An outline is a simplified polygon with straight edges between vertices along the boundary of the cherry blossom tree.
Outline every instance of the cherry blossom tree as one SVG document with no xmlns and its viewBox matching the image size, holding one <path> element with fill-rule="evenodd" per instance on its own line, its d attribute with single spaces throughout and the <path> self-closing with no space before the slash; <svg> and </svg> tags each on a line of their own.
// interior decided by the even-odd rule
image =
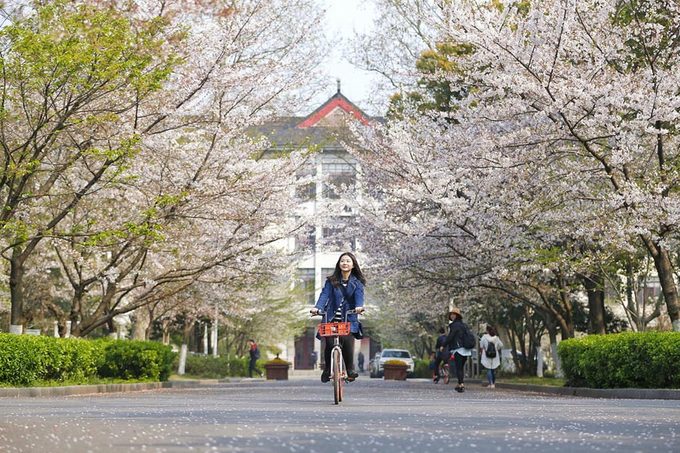
<svg viewBox="0 0 680 453">
<path fill-rule="evenodd" d="M 285 217 L 293 205 L 294 175 L 303 158 L 294 152 L 276 159 L 265 158 L 266 143 L 249 140 L 247 132 L 275 111 L 279 114 L 291 105 L 291 93 L 300 100 L 299 86 L 308 81 L 321 50 L 315 25 L 319 18 L 312 1 L 303 0 L 288 2 L 167 2 L 161 1 L 127 2 L 104 1 L 72 2 L 72 8 L 110 15 L 114 6 L 132 34 L 149 28 L 162 37 L 153 57 L 169 56 L 154 84 L 155 96 L 133 96 L 124 125 L 133 135 L 129 159 L 119 165 L 89 197 L 79 197 L 50 228 L 50 241 L 39 241 L 41 256 L 31 262 L 37 267 L 46 261 L 57 264 L 72 294 L 71 303 L 57 316 L 74 321 L 74 334 L 83 335 L 102 325 L 110 325 L 115 317 L 175 295 L 229 263 L 238 262 L 242 272 L 260 272 L 272 265 L 276 253 L 267 248 L 299 227 L 303 221 Z M 57 181 L 63 193 L 68 193 L 74 183 Z M 92 171 L 86 162 L 78 162 L 81 172 Z M 101 95 L 100 103 L 112 102 L 108 96 Z M 59 307 L 51 306 L 56 315 Z"/>
<path fill-rule="evenodd" d="M 546 312 L 559 325 L 562 336 L 574 335 L 574 309 L 586 284 L 593 283 L 590 293 L 601 291 L 603 271 L 623 252 L 633 253 L 643 246 L 653 257 L 672 324 L 677 329 L 677 298 L 671 263 L 676 235 L 674 184 L 678 82 L 673 66 L 677 50 L 677 5 L 661 2 L 585 2 L 543 1 L 517 4 L 509 2 L 440 2 L 441 14 L 420 16 L 415 20 L 439 31 L 438 40 L 470 45 L 475 51 L 456 61 L 468 79 L 441 71 L 435 76 L 448 80 L 453 91 L 464 93 L 455 105 L 453 122 L 434 111 L 408 110 L 382 133 L 366 133 L 362 149 L 356 148 L 365 172 L 379 182 L 365 202 L 366 237 L 363 243 L 405 287 L 427 284 L 463 299 L 469 287 L 491 288 Z M 417 311 L 413 301 L 404 304 Z"/>
<path fill-rule="evenodd" d="M 674 330 L 680 330 L 677 289 L 673 276 L 672 253 L 677 232 L 674 161 L 677 157 L 678 79 L 677 71 L 679 6 L 675 2 L 641 1 L 596 1 L 586 2 L 542 1 L 519 7 L 507 3 L 504 8 L 484 8 L 473 2 L 448 7 L 450 12 L 445 34 L 451 39 L 470 43 L 476 49 L 469 63 L 478 68 L 488 65 L 478 75 L 479 92 L 461 105 L 460 122 L 483 127 L 480 147 L 514 149 L 523 154 L 512 156 L 517 164 L 535 161 L 544 165 L 543 172 L 562 179 L 549 186 L 554 193 L 570 195 L 571 206 L 580 207 L 581 217 L 570 233 L 578 241 L 594 244 L 596 250 L 602 242 L 630 250 L 638 240 L 653 257 Z M 488 127 L 494 123 L 508 125 L 502 129 Z M 575 214 L 571 209 L 567 212 L 556 210 L 560 214 Z"/>
</svg>

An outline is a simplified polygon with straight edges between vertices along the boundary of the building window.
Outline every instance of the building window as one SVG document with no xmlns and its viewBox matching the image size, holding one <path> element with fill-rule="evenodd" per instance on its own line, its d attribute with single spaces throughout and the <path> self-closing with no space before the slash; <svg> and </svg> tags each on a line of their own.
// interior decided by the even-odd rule
<svg viewBox="0 0 680 453">
<path fill-rule="evenodd" d="M 315 288 L 315 273 L 314 269 L 301 269 L 303 268 L 297 270 L 298 274 L 298 290 L 300 291 L 302 300 L 307 302 L 310 305 L 314 305 L 316 301 Z"/>
<path fill-rule="evenodd" d="M 304 225 L 297 233 L 295 237 L 295 251 L 310 252 L 315 250 L 315 225 Z"/>
<path fill-rule="evenodd" d="M 316 167 L 313 161 L 308 161 L 297 171 L 296 176 L 298 181 L 298 185 L 296 188 L 296 197 L 301 201 L 310 201 L 315 199 L 316 195 L 316 183 L 313 181 L 303 182 L 302 179 L 307 180 L 316 175 Z"/>
<path fill-rule="evenodd" d="M 323 197 L 330 199 L 339 199 L 341 191 L 348 190 L 353 193 L 356 182 L 356 170 L 354 165 L 346 162 L 330 162 L 322 164 L 322 171 L 325 178 L 323 186 Z"/>
<path fill-rule="evenodd" d="M 322 283 L 325 284 L 326 279 L 334 273 L 335 269 L 336 268 L 322 268 L 321 271 L 321 275 Z"/>
<path fill-rule="evenodd" d="M 347 251 L 347 250 L 354 251 L 356 250 L 356 239 L 350 225 L 353 219 L 350 217 L 346 217 L 322 228 L 322 235 L 321 242 L 324 248 Z"/>
</svg>

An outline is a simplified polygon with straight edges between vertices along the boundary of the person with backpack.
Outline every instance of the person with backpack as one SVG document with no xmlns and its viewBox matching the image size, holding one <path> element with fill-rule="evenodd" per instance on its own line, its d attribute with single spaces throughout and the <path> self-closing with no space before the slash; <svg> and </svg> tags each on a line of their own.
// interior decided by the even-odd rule
<svg viewBox="0 0 680 453">
<path fill-rule="evenodd" d="M 263 373 L 256 368 L 256 362 L 260 357 L 260 353 L 257 343 L 252 339 L 248 340 L 250 358 L 249 365 L 248 374 L 251 379 L 254 371 L 261 377 L 263 377 Z"/>
<path fill-rule="evenodd" d="M 454 390 L 460 393 L 464 392 L 464 367 L 468 357 L 472 356 L 472 351 L 475 347 L 476 340 L 469 328 L 463 321 L 462 315 L 459 308 L 454 307 L 450 310 L 449 315 L 450 322 L 449 327 L 449 333 L 446 340 L 447 347 L 453 355 L 456 374 L 458 383 Z"/>
<path fill-rule="evenodd" d="M 500 365 L 500 352 L 503 346 L 503 343 L 497 335 L 496 329 L 492 325 L 487 325 L 486 332 L 482 337 L 480 341 L 480 346 L 482 350 L 481 364 L 487 369 L 488 388 L 495 388 L 496 374 L 496 370 Z"/>
</svg>

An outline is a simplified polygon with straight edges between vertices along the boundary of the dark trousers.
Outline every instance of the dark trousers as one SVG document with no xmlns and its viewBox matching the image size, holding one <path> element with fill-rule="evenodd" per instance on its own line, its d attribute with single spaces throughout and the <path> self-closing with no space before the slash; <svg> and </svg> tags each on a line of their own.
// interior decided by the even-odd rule
<svg viewBox="0 0 680 453">
<path fill-rule="evenodd" d="M 339 337 L 339 341 L 342 351 L 343 358 L 347 371 L 349 372 L 354 370 L 353 365 L 354 336 L 350 335 Z M 330 337 L 325 337 L 324 358 L 324 371 L 330 372 L 331 357 L 331 353 L 333 346 L 333 339 Z"/>
<path fill-rule="evenodd" d="M 251 377 L 252 377 L 253 373 L 254 372 L 259 375 L 263 374 L 256 368 L 256 359 L 252 358 L 251 357 L 249 363 L 248 376 Z"/>
<path fill-rule="evenodd" d="M 434 366 L 433 373 L 433 377 L 438 378 L 439 374 L 439 368 L 448 353 L 444 352 L 438 351 L 435 356 Z"/>
<path fill-rule="evenodd" d="M 459 385 L 464 383 L 464 367 L 467 360 L 467 356 L 463 356 L 456 352 L 454 355 L 454 360 L 457 379 Z"/>
</svg>

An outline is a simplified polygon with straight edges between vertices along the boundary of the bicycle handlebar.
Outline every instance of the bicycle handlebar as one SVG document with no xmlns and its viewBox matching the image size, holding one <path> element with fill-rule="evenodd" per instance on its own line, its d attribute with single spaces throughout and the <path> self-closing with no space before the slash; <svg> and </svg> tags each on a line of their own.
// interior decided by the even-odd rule
<svg viewBox="0 0 680 453">
<path fill-rule="evenodd" d="M 355 314 L 360 315 L 364 313 L 366 311 L 364 310 L 360 311 L 362 312 L 357 312 L 357 310 L 355 309 L 353 310 L 348 310 L 344 313 L 347 314 Z M 325 315 L 326 312 L 322 312 L 320 311 L 316 313 L 312 313 L 311 316 L 321 316 Z"/>
</svg>

